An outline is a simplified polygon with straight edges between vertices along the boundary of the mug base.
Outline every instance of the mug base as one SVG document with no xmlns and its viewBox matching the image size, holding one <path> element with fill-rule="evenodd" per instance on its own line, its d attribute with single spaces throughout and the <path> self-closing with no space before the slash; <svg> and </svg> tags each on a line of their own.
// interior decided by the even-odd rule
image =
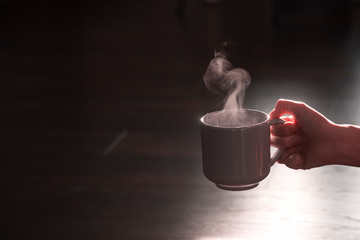
<svg viewBox="0 0 360 240">
<path fill-rule="evenodd" d="M 235 191 L 239 191 L 248 190 L 256 187 L 260 184 L 258 183 L 253 183 L 255 184 L 238 185 L 228 185 L 218 184 L 214 184 L 219 188 L 225 190 Z"/>
</svg>

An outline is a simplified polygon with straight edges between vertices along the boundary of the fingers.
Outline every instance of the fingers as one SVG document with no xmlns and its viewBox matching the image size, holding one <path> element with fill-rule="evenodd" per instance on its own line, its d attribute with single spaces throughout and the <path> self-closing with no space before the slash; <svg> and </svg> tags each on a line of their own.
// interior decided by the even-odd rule
<svg viewBox="0 0 360 240">
<path fill-rule="evenodd" d="M 300 130 L 297 123 L 293 121 L 293 120 L 294 119 L 286 117 L 288 118 L 282 118 L 286 120 L 291 120 L 290 122 L 285 122 L 284 124 L 280 124 L 272 125 L 271 128 L 271 144 L 276 147 L 281 148 L 286 148 L 299 144 L 302 140 L 300 136 Z M 281 102 L 280 99 L 279 102 Z"/>
<path fill-rule="evenodd" d="M 294 134 L 299 133 L 299 128 L 297 124 L 293 123 L 283 123 L 285 124 L 280 124 L 271 126 L 271 133 L 276 136 L 285 136 Z"/>
<path fill-rule="evenodd" d="M 292 155 L 296 153 L 299 153 L 303 151 L 303 149 L 302 145 L 295 145 L 297 146 L 293 146 L 285 149 L 281 155 L 278 160 L 279 163 L 284 163 L 284 161 L 290 157 Z"/>
<path fill-rule="evenodd" d="M 271 119 L 279 118 L 285 114 L 289 114 L 295 116 L 296 116 L 301 109 L 305 104 L 301 102 L 293 101 L 291 100 L 282 99 L 278 100 L 275 107 L 270 114 L 269 113 Z"/>
<path fill-rule="evenodd" d="M 304 160 L 303 156 L 299 153 L 295 153 L 291 155 L 286 159 L 282 162 L 288 167 L 296 170 L 299 169 L 305 169 L 304 166 Z"/>
<path fill-rule="evenodd" d="M 278 163 L 283 164 L 284 164 L 288 167 L 294 169 L 305 169 L 305 163 L 304 158 L 302 153 L 303 151 L 303 147 L 300 145 L 296 145 L 298 146 L 291 147 L 286 149 L 283 153 L 278 160 Z"/>
<path fill-rule="evenodd" d="M 302 139 L 300 135 L 299 135 L 293 134 L 295 135 L 283 136 L 279 136 L 271 135 L 270 138 L 271 145 L 278 148 L 286 148 L 294 146 L 300 144 L 302 141 Z"/>
</svg>

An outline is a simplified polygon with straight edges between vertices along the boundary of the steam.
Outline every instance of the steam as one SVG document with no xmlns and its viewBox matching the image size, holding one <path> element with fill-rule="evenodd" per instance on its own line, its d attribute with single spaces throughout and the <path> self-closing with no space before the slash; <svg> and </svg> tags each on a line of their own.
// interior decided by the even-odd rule
<svg viewBox="0 0 360 240">
<path fill-rule="evenodd" d="M 224 109 L 242 109 L 245 95 L 245 90 L 249 85 L 251 81 L 251 77 L 247 71 L 241 68 L 234 68 L 228 59 L 225 53 L 220 51 L 221 52 L 215 52 L 215 57 L 211 61 L 203 77 L 206 86 L 209 90 L 217 92 L 226 92 L 227 94 L 225 101 Z"/>
<path fill-rule="evenodd" d="M 245 95 L 245 91 L 251 82 L 251 78 L 249 73 L 245 70 L 241 68 L 234 68 L 233 66 L 227 58 L 227 54 L 223 51 L 215 52 L 214 60 L 212 59 L 203 77 L 204 82 L 206 86 L 210 91 L 224 93 L 227 95 L 225 99 L 224 110 L 233 109 L 243 109 L 243 104 Z M 237 123 L 242 124 L 246 117 L 241 114 L 244 111 L 223 111 L 222 117 L 218 119 L 219 124 L 224 125 L 233 125 Z"/>
</svg>

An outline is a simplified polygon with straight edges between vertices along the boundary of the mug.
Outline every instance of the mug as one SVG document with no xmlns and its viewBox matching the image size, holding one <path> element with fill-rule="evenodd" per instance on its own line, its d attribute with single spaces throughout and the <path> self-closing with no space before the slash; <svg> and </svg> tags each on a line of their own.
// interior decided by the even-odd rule
<svg viewBox="0 0 360 240">
<path fill-rule="evenodd" d="M 280 124 L 286 122 L 281 119 L 269 119 L 269 115 L 261 111 L 249 109 L 227 109 L 219 111 L 208 113 L 201 118 L 201 135 L 202 147 L 203 169 L 205 176 L 218 187 L 225 190 L 246 190 L 258 186 L 259 182 L 268 176 L 271 166 L 275 163 L 282 153 L 283 149 L 278 149 L 272 158 L 270 155 L 270 126 L 274 124 Z M 242 118 L 242 122 L 237 121 Z"/>
</svg>

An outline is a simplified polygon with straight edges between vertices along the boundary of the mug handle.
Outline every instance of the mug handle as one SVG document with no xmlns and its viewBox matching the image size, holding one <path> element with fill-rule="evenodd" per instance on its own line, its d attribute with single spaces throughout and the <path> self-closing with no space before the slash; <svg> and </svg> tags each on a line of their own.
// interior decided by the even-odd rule
<svg viewBox="0 0 360 240">
<path fill-rule="evenodd" d="M 272 157 L 270 157 L 271 166 L 273 166 L 275 163 L 279 158 L 284 151 L 286 149 L 280 149 L 278 148 Z M 270 125 L 283 124 L 286 122 L 285 120 L 281 119 L 270 119 L 269 122 Z"/>
</svg>

